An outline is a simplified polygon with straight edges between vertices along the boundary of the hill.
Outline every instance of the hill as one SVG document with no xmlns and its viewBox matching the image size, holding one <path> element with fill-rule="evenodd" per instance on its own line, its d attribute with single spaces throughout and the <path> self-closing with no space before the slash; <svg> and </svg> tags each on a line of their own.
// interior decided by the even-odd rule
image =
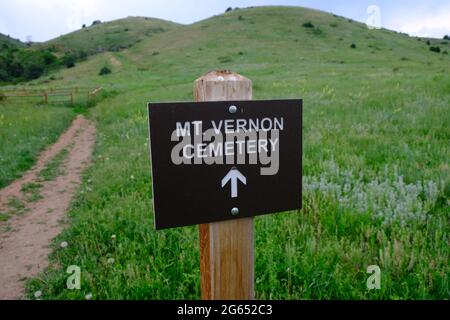
<svg viewBox="0 0 450 320">
<path fill-rule="evenodd" d="M 4 43 L 10 46 L 17 47 L 24 47 L 27 45 L 17 39 L 12 38 L 8 35 L 5 35 L 0 33 L 0 49 Z"/>
<path fill-rule="evenodd" d="M 148 114 L 145 106 L 148 101 L 193 101 L 193 81 L 210 69 L 231 69 L 253 80 L 254 99 L 304 98 L 303 142 L 304 206 L 303 211 L 255 218 L 255 286 L 257 299 L 444 299 L 448 297 L 448 204 L 450 200 L 449 139 L 450 64 L 448 43 L 438 40 L 433 43 L 388 30 L 369 30 L 364 24 L 323 12 L 295 7 L 258 7 L 237 10 L 192 24 L 157 33 L 120 52 L 103 52 L 92 56 L 72 68 L 57 70 L 52 78 L 33 80 L 26 87 L 48 86 L 53 87 L 102 86 L 110 95 L 93 108 L 83 111 L 97 123 L 97 140 L 93 164 L 69 213 L 70 221 L 66 230 L 55 240 L 49 269 L 29 284 L 29 297 L 39 290 L 42 299 L 85 299 L 86 295 L 95 299 L 198 299 L 199 293 L 198 229 L 194 227 L 157 232 L 153 230 L 152 181 L 148 151 Z M 67 267 L 75 264 L 83 270 L 82 290 L 66 290 Z M 367 290 L 367 266 L 378 265 L 382 272 L 381 290 Z M 101 77 L 98 70 L 107 65 L 113 72 Z M 89 37 L 80 42 L 79 49 L 90 48 Z M 440 52 L 430 51 L 431 46 L 440 46 Z M 70 245 L 64 249 L 59 246 L 63 241 Z"/>
<path fill-rule="evenodd" d="M 39 47 L 51 47 L 59 51 L 65 52 L 69 51 L 76 52 L 83 51 L 90 55 L 96 53 L 106 51 L 118 51 L 128 48 L 137 43 L 156 34 L 168 31 L 176 28 L 178 24 L 171 22 L 158 19 L 142 17 L 130 17 L 122 19 L 108 22 L 94 24 L 77 31 L 67 34 L 39 45 Z"/>
</svg>

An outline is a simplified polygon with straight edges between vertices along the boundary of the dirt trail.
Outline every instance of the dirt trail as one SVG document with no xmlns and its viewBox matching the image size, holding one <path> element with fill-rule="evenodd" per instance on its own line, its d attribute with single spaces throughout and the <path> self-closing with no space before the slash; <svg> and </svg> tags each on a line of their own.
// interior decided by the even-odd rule
<svg viewBox="0 0 450 320">
<path fill-rule="evenodd" d="M 61 135 L 58 141 L 41 154 L 36 165 L 21 178 L 0 191 L 0 212 L 7 212 L 9 208 L 8 204 L 11 198 L 25 199 L 25 196 L 21 190 L 23 186 L 38 180 L 39 174 L 48 162 L 63 149 L 67 149 L 69 153 L 61 165 L 62 172 L 57 177 L 50 181 L 39 182 L 42 186 L 40 190 L 41 199 L 34 202 L 28 202 L 24 201 L 26 209 L 24 214 L 14 216 L 7 222 L 10 230 L 0 234 L 0 299 L 18 299 L 23 298 L 24 288 L 24 279 L 35 276 L 48 265 L 47 257 L 50 252 L 49 245 L 52 239 L 60 233 L 63 227 L 62 222 L 69 207 L 77 188 L 80 184 L 83 170 L 90 164 L 92 151 L 95 141 L 95 128 L 93 123 L 81 116 L 78 116 L 67 131 Z"/>
</svg>

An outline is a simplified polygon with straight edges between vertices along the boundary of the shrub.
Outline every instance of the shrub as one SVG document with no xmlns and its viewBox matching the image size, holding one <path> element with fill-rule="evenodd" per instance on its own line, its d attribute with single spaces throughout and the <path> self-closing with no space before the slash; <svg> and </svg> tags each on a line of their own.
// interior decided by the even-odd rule
<svg viewBox="0 0 450 320">
<path fill-rule="evenodd" d="M 160 54 L 158 51 L 156 51 L 152 53 L 152 56 L 156 56 Z"/>
<path fill-rule="evenodd" d="M 83 61 L 87 59 L 88 55 L 85 51 L 81 50 L 78 53 L 78 59 L 81 61 Z"/>
<path fill-rule="evenodd" d="M 82 29 L 86 28 L 86 24 L 83 24 L 82 27 Z"/>
<path fill-rule="evenodd" d="M 242 21 L 243 20 L 243 16 L 241 15 L 239 15 L 238 18 L 239 21 Z"/>
<path fill-rule="evenodd" d="M 99 73 L 100 76 L 106 75 L 111 73 L 112 72 L 108 67 L 104 66 L 105 67 L 102 67 Z"/>
<path fill-rule="evenodd" d="M 5 82 L 10 81 L 11 79 L 9 75 L 5 69 L 1 68 L 0 69 L 0 82 L 4 81 Z"/>
<path fill-rule="evenodd" d="M 444 53 L 443 54 L 447 55 L 448 53 L 448 51 L 446 50 L 442 52 Z"/>
<path fill-rule="evenodd" d="M 76 61 L 75 57 L 71 54 L 66 54 L 63 58 L 62 60 L 63 66 L 64 64 L 67 68 L 71 68 L 75 67 L 75 63 Z"/>
<path fill-rule="evenodd" d="M 334 28 L 338 27 L 338 23 L 332 23 L 331 22 L 330 27 Z"/>
<path fill-rule="evenodd" d="M 225 12 L 226 13 L 231 12 L 233 10 L 232 7 L 228 7 Z"/>
<path fill-rule="evenodd" d="M 450 36 L 448 35 L 446 35 L 442 38 L 445 40 L 450 40 Z"/>
<path fill-rule="evenodd" d="M 5 99 L 6 101 L 6 99 L 5 95 L 1 92 L 0 93 L 0 102 L 3 102 Z"/>
<path fill-rule="evenodd" d="M 43 74 L 44 70 L 42 66 L 33 63 L 33 64 L 28 65 L 25 69 L 25 78 L 28 80 L 33 80 L 38 78 Z"/>
<path fill-rule="evenodd" d="M 426 43 L 428 46 L 431 44 L 430 40 L 427 40 Z"/>
<path fill-rule="evenodd" d="M 315 26 L 310 22 L 306 22 L 305 24 L 304 22 L 302 26 L 306 28 L 314 28 Z"/>
<path fill-rule="evenodd" d="M 356 44 L 352 43 L 350 46 L 350 48 L 355 49 L 356 48 Z"/>
<path fill-rule="evenodd" d="M 433 47 L 435 46 L 430 46 L 429 50 L 433 52 L 440 53 L 441 51 L 441 50 L 439 46 Z"/>
<path fill-rule="evenodd" d="M 45 65 L 50 65 L 56 62 L 57 58 L 54 54 L 49 51 L 45 51 L 42 53 L 42 57 Z"/>
</svg>

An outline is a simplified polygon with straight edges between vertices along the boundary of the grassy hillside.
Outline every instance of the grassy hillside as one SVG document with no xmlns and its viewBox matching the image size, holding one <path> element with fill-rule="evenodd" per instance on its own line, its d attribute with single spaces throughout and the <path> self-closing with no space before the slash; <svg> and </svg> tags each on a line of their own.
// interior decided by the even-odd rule
<svg viewBox="0 0 450 320">
<path fill-rule="evenodd" d="M 158 19 L 141 17 L 129 17 L 122 19 L 93 25 L 57 38 L 40 45 L 46 47 L 53 47 L 60 51 L 64 52 L 71 51 L 76 52 L 83 51 L 90 54 L 106 51 L 117 51 L 125 49 L 145 39 L 150 38 L 156 34 L 171 30 L 179 26 L 175 23 Z"/>
<path fill-rule="evenodd" d="M 24 43 L 17 39 L 11 38 L 10 36 L 6 35 L 0 33 L 0 49 L 2 48 L 4 44 L 15 47 L 25 47 L 26 45 Z"/>
<path fill-rule="evenodd" d="M 302 211 L 256 218 L 256 298 L 304 299 L 357 298 L 368 299 L 449 298 L 449 213 L 450 189 L 449 166 L 450 83 L 448 54 L 431 52 L 426 42 L 387 30 L 369 30 L 362 24 L 318 11 L 288 7 L 263 7 L 239 10 L 154 35 L 123 51 L 98 54 L 73 68 L 59 71 L 51 82 L 51 86 L 100 85 L 120 93 L 100 103 L 90 114 L 98 123 L 98 137 L 94 162 L 70 212 L 71 224 L 55 241 L 51 267 L 40 277 L 30 282 L 29 293 L 41 290 L 44 298 L 81 299 L 91 292 L 94 299 L 144 299 L 199 298 L 199 273 L 198 232 L 196 227 L 154 232 L 152 219 L 150 163 L 148 157 L 147 101 L 192 100 L 193 81 L 208 70 L 224 68 L 236 71 L 252 79 L 255 99 L 300 97 L 304 99 L 304 207 Z M 71 265 L 80 265 L 82 273 L 82 290 L 69 291 L 66 287 L 66 268 Z M 382 290 L 368 291 L 366 268 L 371 265 L 379 265 L 382 273 Z M 98 76 L 98 70 L 108 64 L 113 72 L 106 76 Z M 64 250 L 58 246 L 63 240 L 70 244 Z M 81 48 L 91 46 L 87 40 Z"/>
</svg>

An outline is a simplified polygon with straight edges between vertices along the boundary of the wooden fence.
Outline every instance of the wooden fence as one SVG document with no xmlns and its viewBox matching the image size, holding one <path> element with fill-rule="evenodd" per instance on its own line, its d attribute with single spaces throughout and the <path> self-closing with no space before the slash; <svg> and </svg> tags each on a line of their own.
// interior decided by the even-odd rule
<svg viewBox="0 0 450 320">
<path fill-rule="evenodd" d="M 5 90 L 0 90 L 0 96 L 4 103 L 19 103 L 54 104 L 71 104 L 87 102 L 95 98 L 103 89 L 102 87 L 91 88 L 76 87 L 72 88 L 58 88 L 30 89 L 26 88 Z"/>
</svg>

